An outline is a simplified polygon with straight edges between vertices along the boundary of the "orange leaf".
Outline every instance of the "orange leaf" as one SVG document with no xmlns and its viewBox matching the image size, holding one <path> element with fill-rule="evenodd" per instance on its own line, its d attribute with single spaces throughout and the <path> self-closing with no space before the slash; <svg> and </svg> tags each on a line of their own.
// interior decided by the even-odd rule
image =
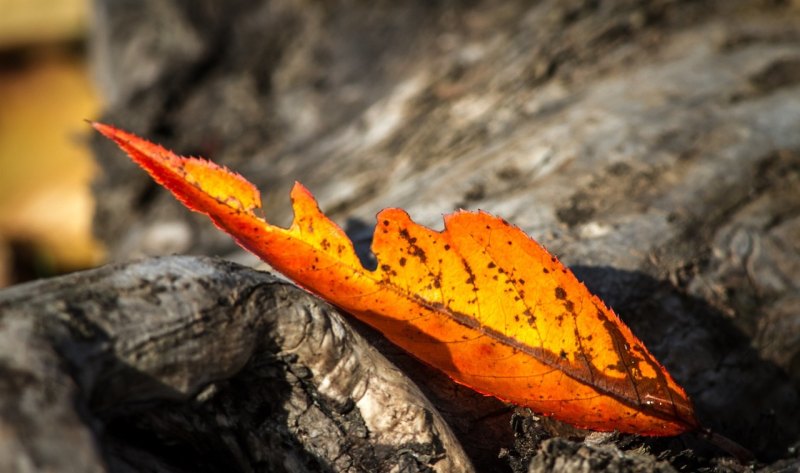
<svg viewBox="0 0 800 473">
<path fill-rule="evenodd" d="M 584 428 L 654 435 L 674 435 L 698 428 L 691 403 L 684 391 L 622 322 L 561 263 L 519 229 L 490 214 L 461 211 L 445 216 L 445 230 L 439 233 L 416 224 L 400 209 L 387 209 L 379 212 L 372 248 L 379 264 L 374 272 L 362 267 L 350 240 L 339 227 L 321 213 L 311 193 L 297 182 L 291 194 L 295 220 L 289 229 L 272 226 L 253 213 L 261 206 L 258 190 L 240 176 L 206 160 L 179 157 L 161 147 L 107 125 L 93 123 L 94 128 L 117 143 L 126 153 L 189 208 L 208 215 L 219 228 L 295 282 L 381 331 L 386 337 L 418 358 L 447 373 L 452 379 L 480 391 Z"/>
</svg>

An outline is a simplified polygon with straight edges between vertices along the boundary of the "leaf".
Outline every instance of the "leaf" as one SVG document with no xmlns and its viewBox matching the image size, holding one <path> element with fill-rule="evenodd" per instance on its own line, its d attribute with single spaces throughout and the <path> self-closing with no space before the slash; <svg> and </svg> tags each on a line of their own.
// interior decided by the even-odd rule
<svg viewBox="0 0 800 473">
<path fill-rule="evenodd" d="M 96 129 L 119 145 L 135 161 L 190 209 L 204 213 L 241 245 L 302 286 L 381 331 L 388 339 L 455 380 L 476 390 L 583 428 L 655 435 L 674 435 L 699 428 L 688 396 L 622 321 L 582 284 L 564 265 L 518 228 L 488 213 L 459 211 L 444 217 L 445 230 L 438 232 L 415 224 L 403 210 L 390 208 L 379 212 L 372 248 L 379 265 L 373 272 L 362 267 L 350 240 L 338 226 L 322 214 L 310 192 L 297 182 L 290 194 L 295 218 L 289 229 L 272 226 L 254 213 L 261 205 L 258 190 L 239 175 L 203 159 L 179 157 L 157 145 L 107 125 L 93 123 Z"/>
</svg>

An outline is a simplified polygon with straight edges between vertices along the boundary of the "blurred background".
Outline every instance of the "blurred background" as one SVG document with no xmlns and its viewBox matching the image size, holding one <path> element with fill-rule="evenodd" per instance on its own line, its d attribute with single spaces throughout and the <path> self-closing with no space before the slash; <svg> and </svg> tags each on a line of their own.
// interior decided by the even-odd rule
<svg viewBox="0 0 800 473">
<path fill-rule="evenodd" d="M 89 188 L 94 169 L 88 143 L 89 127 L 78 118 L 95 119 L 101 107 L 100 97 L 93 87 L 87 62 L 86 47 L 91 0 L 0 0 L 0 93 L 0 287 L 28 280 L 97 265 L 103 261 L 103 248 L 90 236 L 93 205 Z"/>
</svg>

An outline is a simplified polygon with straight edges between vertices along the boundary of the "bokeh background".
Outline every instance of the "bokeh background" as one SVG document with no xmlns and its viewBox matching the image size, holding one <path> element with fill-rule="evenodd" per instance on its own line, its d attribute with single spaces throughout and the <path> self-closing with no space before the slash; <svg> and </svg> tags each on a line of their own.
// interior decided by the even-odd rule
<svg viewBox="0 0 800 473">
<path fill-rule="evenodd" d="M 28 280 L 93 266 L 103 262 L 103 249 L 91 236 L 93 204 L 89 187 L 95 169 L 88 145 L 89 127 L 78 118 L 91 119 L 96 117 L 101 107 L 101 99 L 93 85 L 86 54 L 91 4 L 90 0 L 0 0 L 0 140 L 0 287 Z"/>
</svg>

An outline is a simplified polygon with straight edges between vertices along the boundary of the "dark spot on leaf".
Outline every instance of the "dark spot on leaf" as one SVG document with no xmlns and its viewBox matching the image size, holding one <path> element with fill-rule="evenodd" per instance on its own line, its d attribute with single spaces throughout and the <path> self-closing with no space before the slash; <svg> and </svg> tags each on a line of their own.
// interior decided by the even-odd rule
<svg viewBox="0 0 800 473">
<path fill-rule="evenodd" d="M 558 286 L 555 290 L 555 297 L 560 300 L 565 300 L 567 295 L 565 290 L 560 286 Z"/>
<path fill-rule="evenodd" d="M 533 314 L 531 310 L 527 307 L 523 313 L 526 316 L 528 324 L 535 327 L 536 318 Z"/>
<path fill-rule="evenodd" d="M 474 273 L 469 265 L 466 260 L 462 258 L 462 262 L 463 266 L 469 277 L 465 280 L 466 284 L 473 285 L 473 292 L 477 292 L 476 282 L 476 278 Z"/>
<path fill-rule="evenodd" d="M 548 274 L 549 272 L 550 271 L 546 268 L 543 268 L 543 273 Z"/>
<path fill-rule="evenodd" d="M 411 246 L 408 252 L 410 255 L 418 257 L 424 264 L 427 260 L 427 256 L 425 252 L 420 248 L 416 246 Z"/>
<path fill-rule="evenodd" d="M 404 267 L 406 265 L 406 261 L 407 261 L 405 257 L 401 257 L 399 260 L 399 262 L 400 266 Z"/>
<path fill-rule="evenodd" d="M 410 236 L 407 229 L 402 229 L 400 232 L 400 237 L 407 241 L 409 246 L 408 253 L 409 254 L 418 258 L 424 263 L 427 261 L 427 256 L 424 250 L 418 246 L 416 244 L 417 239 Z"/>
<path fill-rule="evenodd" d="M 559 357 L 564 360 L 568 359 L 567 358 L 567 354 L 566 351 L 562 349 L 559 354 Z"/>
<path fill-rule="evenodd" d="M 489 262 L 487 266 L 487 268 L 492 269 L 496 267 L 496 264 L 493 262 Z"/>
</svg>

